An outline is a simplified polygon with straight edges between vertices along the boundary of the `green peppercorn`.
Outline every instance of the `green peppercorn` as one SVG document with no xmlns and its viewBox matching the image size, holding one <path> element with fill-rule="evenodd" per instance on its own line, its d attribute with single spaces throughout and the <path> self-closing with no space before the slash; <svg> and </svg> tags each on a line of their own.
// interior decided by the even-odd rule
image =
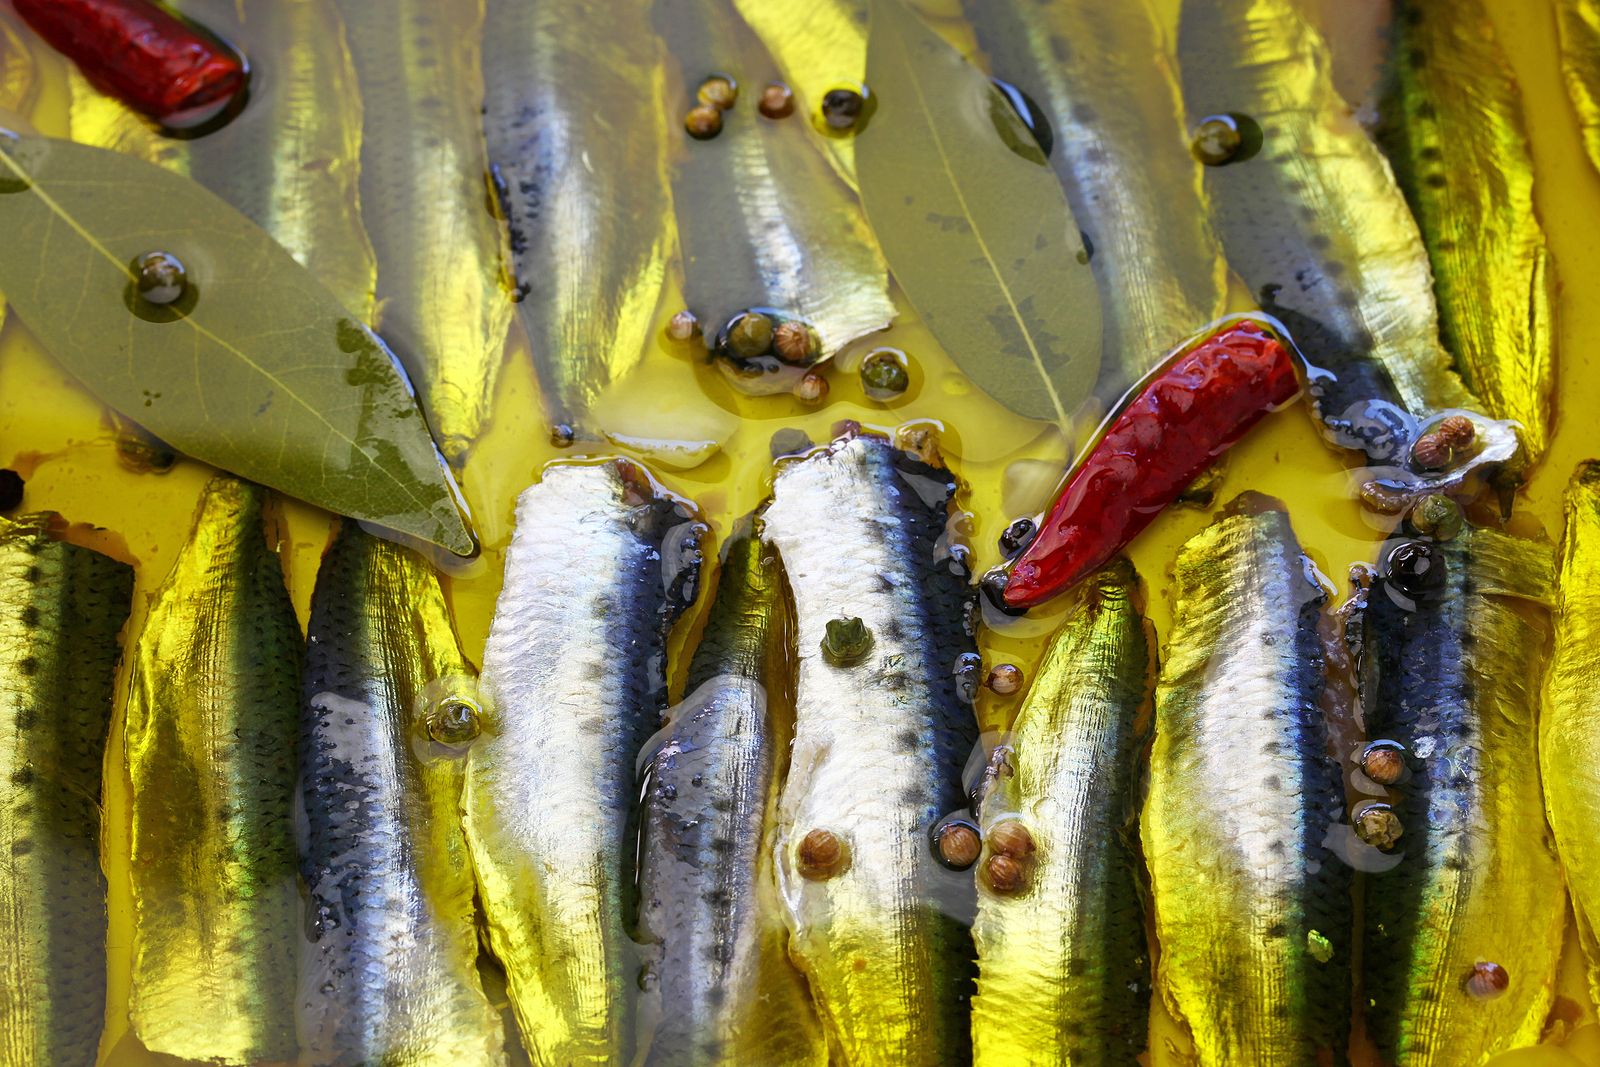
<svg viewBox="0 0 1600 1067">
<path fill-rule="evenodd" d="M 767 353 L 773 344 L 775 333 L 774 323 L 769 317 L 759 312 L 747 311 L 737 316 L 729 326 L 726 333 L 726 345 L 730 354 L 739 359 L 753 359 Z"/>
<path fill-rule="evenodd" d="M 826 659 L 836 666 L 848 666 L 863 660 L 873 643 L 873 635 L 862 619 L 858 617 L 832 619 L 827 622 L 825 635 L 821 643 L 821 649 Z"/>
<path fill-rule="evenodd" d="M 1439 541 L 1450 541 L 1460 533 L 1464 524 L 1464 517 L 1460 506 L 1453 500 L 1441 494 L 1430 494 L 1420 499 L 1409 514 L 1410 527 L 1418 534 Z"/>
<path fill-rule="evenodd" d="M 462 696 L 449 696 L 439 701 L 426 717 L 426 726 L 429 736 L 438 743 L 453 747 L 463 747 L 477 737 L 481 729 L 480 721 L 481 709 L 475 701 Z"/>
<path fill-rule="evenodd" d="M 905 354 L 896 350 L 885 348 L 870 352 L 863 360 L 859 373 L 863 389 L 868 397 L 881 402 L 895 399 L 905 393 L 909 386 L 909 376 Z"/>
</svg>

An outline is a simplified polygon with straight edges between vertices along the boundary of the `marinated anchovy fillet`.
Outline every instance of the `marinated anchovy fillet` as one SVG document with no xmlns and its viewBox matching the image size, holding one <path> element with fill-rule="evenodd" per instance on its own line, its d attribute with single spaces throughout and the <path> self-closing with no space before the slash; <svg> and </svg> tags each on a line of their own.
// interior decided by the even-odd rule
<svg viewBox="0 0 1600 1067">
<path fill-rule="evenodd" d="M 972 875 L 945 869 L 936 857 L 931 832 L 941 817 L 967 805 L 961 774 L 976 741 L 976 719 L 960 689 L 961 667 L 975 669 L 972 641 L 962 628 L 969 586 L 957 560 L 940 555 L 955 483 L 950 471 L 922 462 L 877 437 L 847 436 L 779 471 L 763 528 L 783 560 L 797 612 L 798 681 L 795 743 L 779 811 L 778 876 L 792 936 L 791 952 L 807 975 L 838 1063 L 924 1065 L 964 1062 L 970 1053 L 969 1002 L 972 991 Z"/>
<path fill-rule="evenodd" d="M 1487 414 L 1516 421 L 1532 459 L 1547 446 L 1553 370 L 1554 271 L 1533 205 L 1533 168 L 1518 87 L 1482 0 L 1456 0 L 1442 4 L 1405 0 L 1397 6 L 1387 90 L 1378 138 L 1417 217 L 1432 265 L 1443 342 L 1468 386 L 1482 400 Z"/>
<path fill-rule="evenodd" d="M 1053 140 L 1049 160 L 1065 187 L 1074 218 L 1085 232 L 1106 313 L 1100 395 L 1113 403 L 1178 344 L 1223 313 L 1226 267 L 1201 202 L 1199 164 L 1188 150 L 1173 58 L 1148 0 L 1066 0 L 1048 5 L 1029 0 L 963 0 L 963 7 L 996 76 L 1016 85 L 1043 109 Z"/>
<path fill-rule="evenodd" d="M 1416 225 L 1384 159 L 1353 117 L 1332 84 L 1324 43 L 1290 0 L 1189 0 L 1183 5 L 1179 49 L 1186 109 L 1192 128 L 1215 116 L 1227 116 L 1239 130 L 1239 145 L 1226 163 L 1206 168 L 1205 187 L 1212 219 L 1230 264 L 1254 293 L 1262 309 L 1282 320 L 1311 366 L 1309 385 L 1315 413 L 1336 443 L 1363 450 L 1374 464 L 1399 465 L 1407 460 L 1421 420 L 1444 410 L 1474 405 L 1441 344 L 1428 259 Z M 1479 462 L 1504 461 L 1515 451 L 1515 436 L 1507 425 L 1481 425 Z"/>
<path fill-rule="evenodd" d="M 1578 113 L 1588 155 L 1595 166 L 1600 168 L 1600 3 L 1595 0 L 1557 0 L 1556 7 L 1561 53 L 1561 65 L 1568 92 Z"/>
<path fill-rule="evenodd" d="M 631 1063 L 638 1043 L 636 1020 L 643 956 L 630 935 L 636 845 L 633 809 L 638 797 L 637 763 L 665 708 L 665 633 L 697 592 L 703 528 L 686 506 L 658 493 L 640 468 L 617 459 L 598 465 L 554 465 L 519 498 L 516 529 L 485 653 L 482 686 L 488 712 L 483 734 L 467 756 L 466 831 L 488 920 L 490 945 L 505 967 L 522 1037 L 536 1064 Z"/>
<path fill-rule="evenodd" d="M 1174 626 L 1156 695 L 1155 736 L 1141 829 L 1155 908 L 1155 933 L 1161 948 L 1157 984 L 1170 1010 L 1189 1025 L 1201 1066 L 1238 1064 L 1317 1065 L 1321 1056 L 1344 1057 L 1351 1011 L 1352 873 L 1323 842 L 1344 814 L 1343 769 L 1333 755 L 1321 708 L 1324 656 L 1320 628 L 1326 598 L 1282 510 L 1261 510 L 1243 501 L 1184 546 L 1176 564 Z"/>
<path fill-rule="evenodd" d="M 266 230 L 366 323 L 373 317 L 376 267 L 358 204 L 362 109 L 340 17 L 333 0 L 241 0 L 222 5 L 194 0 L 179 0 L 173 8 L 198 19 L 247 50 L 253 70 L 249 105 L 228 125 L 199 139 L 178 140 L 161 136 L 136 112 L 94 88 L 72 67 L 71 132 L 74 140 L 127 152 L 196 178 Z"/>
<path fill-rule="evenodd" d="M 1123 559 L 1100 571 L 1054 638 L 1013 727 L 1009 744 L 997 749 L 990 768 L 993 784 L 981 801 L 980 825 L 989 844 L 979 859 L 978 910 L 974 931 L 979 969 L 972 1027 L 976 1062 L 985 1067 L 1019 1064 L 1126 1065 L 1145 1050 L 1150 981 L 1136 843 L 1135 782 L 1140 761 L 1136 720 L 1153 684 L 1153 641 L 1137 607 L 1138 577 Z M 988 866 L 1021 828 L 1031 845 L 1015 887 L 988 874 Z"/>
<path fill-rule="evenodd" d="M 1363 704 L 1371 736 L 1398 742 L 1408 749 L 1411 776 L 1395 788 L 1402 857 L 1393 869 L 1370 876 L 1365 889 L 1364 981 L 1367 1029 L 1389 1062 L 1399 1066 L 1483 1063 L 1497 1052 L 1537 1043 L 1550 1005 L 1566 920 L 1562 877 L 1541 815 L 1544 809 L 1535 754 L 1542 668 L 1549 634 L 1545 608 L 1553 599 L 1553 561 L 1550 547 L 1489 530 L 1472 530 L 1433 548 L 1432 559 L 1445 570 L 1436 588 L 1404 589 L 1393 577 L 1376 582 L 1365 611 L 1364 646 L 1370 650 Z"/>
<path fill-rule="evenodd" d="M 1580 936 L 1588 961 L 1588 979 L 1591 992 L 1600 998 L 1600 942 L 1595 935 L 1600 922 L 1600 844 L 1593 833 L 1600 820 L 1600 462 L 1590 460 L 1577 469 L 1566 495 L 1566 532 L 1562 556 L 1554 650 L 1541 722 L 1540 750 L 1545 800 L 1578 920 Z"/>
<path fill-rule="evenodd" d="M 667 112 L 659 73 L 660 49 L 650 25 L 651 0 L 594 3 L 589 0 L 489 0 L 484 54 L 487 88 L 484 119 L 491 169 L 509 228 L 516 295 L 550 418 L 563 425 L 583 418 L 594 399 L 641 361 L 671 252 L 673 225 L 665 158 Z"/>
<path fill-rule="evenodd" d="M 462 654 L 438 579 L 421 556 L 343 523 L 319 570 L 309 626 L 301 741 L 302 868 L 309 893 L 308 941 L 301 948 L 298 1013 L 303 1056 L 312 1064 L 454 1065 L 504 1063 L 502 1021 L 487 999 L 479 977 L 474 880 L 458 815 L 466 750 L 478 726 L 475 673 Z"/>
<path fill-rule="evenodd" d="M 740 12 L 761 38 L 779 65 L 796 98 L 796 113 L 815 126 L 822 127 L 821 110 L 825 95 L 833 89 L 862 89 L 866 66 L 868 7 L 865 0 L 734 0 Z M 828 136 L 823 144 L 837 172 L 852 188 L 857 187 L 852 137 Z"/>
<path fill-rule="evenodd" d="M 702 79 L 714 71 L 731 76 L 741 88 L 742 105 L 724 115 L 721 134 L 701 142 L 678 130 L 673 172 L 673 194 L 684 257 L 685 293 L 691 308 L 714 330 L 746 308 L 768 307 L 814 328 L 821 343 L 816 355 L 829 356 L 854 339 L 887 326 L 895 313 L 888 294 L 887 269 L 855 195 L 831 170 L 813 135 L 799 121 L 774 121 L 759 116 L 754 105 L 762 87 L 777 79 L 776 65 L 727 0 L 655 0 L 655 22 L 681 72 L 684 92 L 681 108 L 689 108 Z"/>
<path fill-rule="evenodd" d="M 0 517 L 0 818 L 0 853 L 9 858 L 0 874 L 4 962 L 0 977 L 0 1047 L 8 1064 L 93 1064 L 104 1022 L 106 989 L 106 884 L 99 865 L 101 775 L 118 651 L 117 636 L 129 612 L 133 580 L 130 567 L 91 551 L 57 541 L 46 533 L 49 516 L 31 516 L 12 522 Z"/>
<path fill-rule="evenodd" d="M 413 376 L 430 426 L 446 458 L 457 467 L 489 419 L 512 306 L 502 281 L 500 232 L 488 202 L 480 106 L 484 98 L 479 46 L 484 25 L 483 0 L 398 0 L 384 5 L 365 0 L 339 0 L 364 107 L 360 177 L 361 207 L 378 257 L 378 328 Z"/>
<path fill-rule="evenodd" d="M 656 1019 L 647 1062 L 653 1065 L 707 1064 L 824 1065 L 828 1053 L 802 977 L 787 956 L 788 935 L 777 899 L 772 843 L 782 761 L 788 750 L 792 698 L 783 674 L 789 628 L 776 553 L 755 534 L 744 531 L 728 544 L 712 613 L 689 672 L 688 697 L 673 709 L 649 759 L 643 805 L 640 883 L 642 940 L 659 946 L 646 982 Z"/>
<path fill-rule="evenodd" d="M 303 645 L 280 564 L 263 526 L 263 488 L 219 475 L 203 493 L 193 531 L 154 598 L 133 652 L 124 736 L 132 790 L 130 874 L 134 907 L 130 1012 L 134 1031 L 148 1049 L 188 1059 L 242 1065 L 295 1058 L 295 944 L 300 930 L 294 832 L 296 745 Z"/>
</svg>

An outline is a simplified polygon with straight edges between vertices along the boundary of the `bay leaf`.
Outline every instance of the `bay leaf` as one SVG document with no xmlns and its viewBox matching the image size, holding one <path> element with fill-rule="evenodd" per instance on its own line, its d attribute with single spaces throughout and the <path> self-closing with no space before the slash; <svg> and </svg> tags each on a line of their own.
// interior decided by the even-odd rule
<svg viewBox="0 0 1600 1067">
<path fill-rule="evenodd" d="M 919 314 L 959 366 L 979 386 L 1018 415 L 1067 423 L 1093 391 L 1101 360 L 1101 306 L 1088 255 L 1061 186 L 1029 130 L 990 81 L 899 0 L 871 0 L 866 77 L 876 108 L 856 139 L 856 167 L 863 202 L 891 270 Z"/>
<path fill-rule="evenodd" d="M 96 396 L 189 455 L 319 506 L 467 556 L 478 550 L 464 504 L 425 423 L 409 384 L 390 350 L 263 230 L 194 181 L 121 153 L 53 139 L 0 135 L 0 230 L 8 240 L 0 265 L 0 289 L 38 340 Z M 134 289 L 133 259 L 153 250 L 170 252 L 188 267 L 186 296 L 167 308 L 145 303 Z"/>
</svg>

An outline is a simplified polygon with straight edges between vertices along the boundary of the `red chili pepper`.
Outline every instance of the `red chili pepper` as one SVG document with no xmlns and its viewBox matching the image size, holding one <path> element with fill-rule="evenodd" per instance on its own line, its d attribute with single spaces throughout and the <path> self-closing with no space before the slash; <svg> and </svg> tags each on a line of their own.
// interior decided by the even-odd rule
<svg viewBox="0 0 1600 1067">
<path fill-rule="evenodd" d="M 147 0 L 12 0 L 17 14 L 54 48 L 75 62 L 92 85 L 163 125 L 177 129 L 203 123 L 219 114 L 244 88 L 249 73 L 242 57 L 223 43 Z"/>
<path fill-rule="evenodd" d="M 1029 608 L 1067 589 L 1118 553 L 1219 456 L 1265 415 L 1291 401 L 1301 389 L 1293 356 L 1272 331 L 1258 322 L 1231 320 L 1153 373 L 1072 473 L 1034 539 L 1011 566 L 1002 595 L 1006 607 Z"/>
</svg>

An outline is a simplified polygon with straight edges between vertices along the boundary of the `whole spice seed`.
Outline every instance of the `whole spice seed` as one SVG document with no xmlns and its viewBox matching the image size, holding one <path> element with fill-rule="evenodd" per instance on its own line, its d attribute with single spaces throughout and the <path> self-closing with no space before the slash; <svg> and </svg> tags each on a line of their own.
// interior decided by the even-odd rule
<svg viewBox="0 0 1600 1067">
<path fill-rule="evenodd" d="M 825 94 L 821 107 L 823 118 L 828 128 L 838 131 L 847 131 L 855 127 L 864 109 L 865 100 L 861 93 L 851 89 L 834 89 Z"/>
<path fill-rule="evenodd" d="M 779 358 L 786 363 L 798 366 L 805 366 L 815 361 L 820 351 L 820 346 L 814 332 L 803 323 L 791 320 L 780 324 L 774 333 L 773 344 Z"/>
<path fill-rule="evenodd" d="M 708 78 L 702 83 L 697 92 L 697 99 L 700 104 L 714 107 L 722 111 L 730 110 L 735 104 L 738 94 L 737 84 L 730 78 L 720 75 L 715 75 Z"/>
<path fill-rule="evenodd" d="M 1242 148 L 1243 138 L 1236 121 L 1228 116 L 1211 116 L 1202 120 L 1196 127 L 1191 140 L 1191 148 L 1194 155 L 1199 161 L 1208 166 L 1221 166 L 1234 160 Z"/>
<path fill-rule="evenodd" d="M 70 58 L 93 86 L 170 129 L 190 127 L 212 120 L 238 98 L 249 78 L 243 58 L 213 37 L 147 0 L 14 0 L 15 12 L 55 49 Z"/>
<path fill-rule="evenodd" d="M 987 679 L 987 686 L 998 695 L 1013 695 L 1021 689 L 1023 681 L 1023 673 L 1016 665 L 1008 663 L 1003 663 L 995 666 L 990 672 Z"/>
<path fill-rule="evenodd" d="M 794 111 L 794 97 L 792 91 L 784 84 L 773 82 L 765 87 L 760 98 L 759 109 L 762 115 L 771 119 L 779 119 L 789 116 Z"/>
<path fill-rule="evenodd" d="M 1074 470 L 1031 543 L 1011 565 L 1003 593 L 1004 603 L 1011 608 L 1032 607 L 1071 587 L 1121 550 L 1221 454 L 1271 411 L 1291 401 L 1301 389 L 1293 357 L 1268 327 L 1250 320 L 1234 321 L 1220 328 L 1152 373 L 1133 400 L 1111 419 L 1103 435 Z"/>
<path fill-rule="evenodd" d="M 714 106 L 702 104 L 690 109 L 685 118 L 685 128 L 691 137 L 701 140 L 707 140 L 715 137 L 721 132 L 723 124 L 722 110 Z"/>
<path fill-rule="evenodd" d="M 826 378 L 821 374 L 815 371 L 806 373 L 796 385 L 793 390 L 794 396 L 803 403 L 810 404 L 819 404 L 828 397 L 829 385 Z"/>
<path fill-rule="evenodd" d="M 669 339 L 678 342 L 688 342 L 701 335 L 701 328 L 698 318 L 691 312 L 687 310 L 681 310 L 672 316 L 666 327 L 666 334 Z"/>
</svg>

